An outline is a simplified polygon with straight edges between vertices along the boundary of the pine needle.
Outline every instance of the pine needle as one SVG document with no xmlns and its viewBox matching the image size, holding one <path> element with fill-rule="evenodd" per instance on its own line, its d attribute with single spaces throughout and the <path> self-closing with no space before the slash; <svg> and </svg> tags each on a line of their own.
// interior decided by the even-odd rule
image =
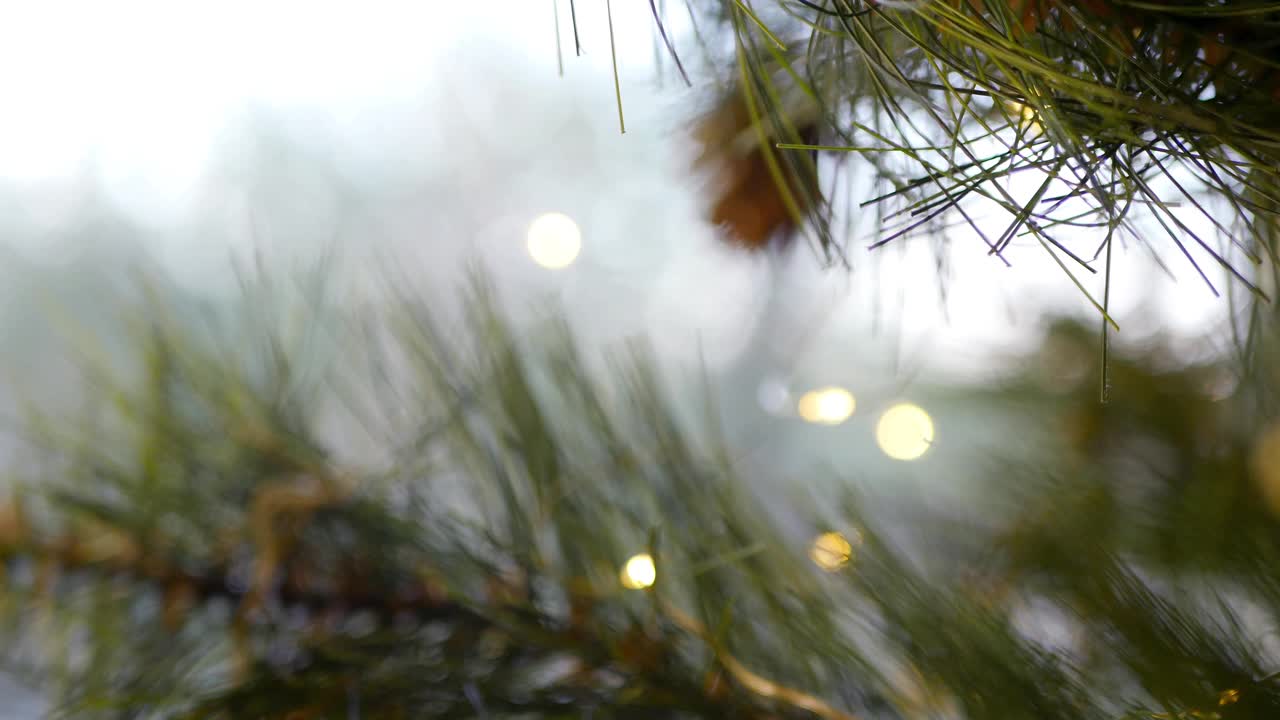
<svg viewBox="0 0 1280 720">
<path fill-rule="evenodd" d="M 611 11 L 611 0 L 606 0 L 606 4 L 612 61 L 613 76 L 615 85 L 615 92 L 620 132 L 622 135 L 626 132 L 620 86 L 620 80 L 618 70 L 614 30 Z"/>
</svg>

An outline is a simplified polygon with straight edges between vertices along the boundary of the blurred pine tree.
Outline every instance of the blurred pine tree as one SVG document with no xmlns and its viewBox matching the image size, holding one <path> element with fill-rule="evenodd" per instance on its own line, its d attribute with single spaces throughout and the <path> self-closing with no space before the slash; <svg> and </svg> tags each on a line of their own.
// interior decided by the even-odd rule
<svg viewBox="0 0 1280 720">
<path fill-rule="evenodd" d="M 134 372 L 88 359 L 87 385 L 101 401 L 82 423 L 33 411 L 17 491 L 0 506 L 0 616 L 5 668 L 48 690 L 59 716 L 93 718 L 725 717 L 766 718 L 1278 718 L 1280 518 L 1276 512 L 1277 332 L 1272 308 L 1255 302 L 1236 354 L 1212 366 L 1169 365 L 1167 354 L 1114 348 L 1095 358 L 1115 390 L 1104 405 L 1091 384 L 1045 384 L 1035 367 L 999 388 L 957 388 L 955 402 L 1010 403 L 1060 427 L 1054 446 L 992 455 L 981 508 L 918 508 L 906 519 L 850 489 L 789 504 L 751 485 L 706 411 L 673 394 L 643 350 L 596 373 L 563 326 L 527 338 L 511 328 L 491 290 L 477 284 L 463 336 L 442 329 L 428 302 L 408 297 L 376 312 L 257 292 L 248 285 L 240 314 L 196 324 L 179 299 L 153 293 L 135 308 Z M 1238 3 L 1153 5 L 1092 0 L 1018 3 L 709 2 L 708 24 L 732 37 L 754 135 L 746 134 L 753 183 L 763 162 L 798 216 L 751 226 L 749 246 L 775 228 L 815 226 L 827 248 L 839 252 L 806 159 L 812 151 L 866 154 L 904 219 L 879 238 L 887 243 L 982 198 L 1012 218 L 997 236 L 971 225 L 995 252 L 1028 233 L 1054 255 L 1089 264 L 1052 236 L 1060 226 L 1090 229 L 1101 256 L 1141 210 L 1161 222 L 1175 248 L 1192 243 L 1213 254 L 1158 189 L 1186 201 L 1267 270 L 1238 273 L 1248 287 L 1269 285 L 1278 177 L 1271 28 L 1280 5 Z M 361 425 L 377 445 L 379 462 L 353 462 L 320 422 L 334 411 Z M 1045 171 L 1066 190 L 1043 184 L 1019 201 L 1004 182 L 1025 170 Z M 1050 338 L 1057 348 L 1094 342 L 1096 329 L 1063 323 Z M 1205 206 L 1182 182 L 1190 176 L 1220 202 Z M 810 41 L 794 54 L 776 47 L 802 31 Z M 846 143 L 818 148 L 812 131 Z M 749 128 L 735 121 L 727 149 Z"/>
</svg>

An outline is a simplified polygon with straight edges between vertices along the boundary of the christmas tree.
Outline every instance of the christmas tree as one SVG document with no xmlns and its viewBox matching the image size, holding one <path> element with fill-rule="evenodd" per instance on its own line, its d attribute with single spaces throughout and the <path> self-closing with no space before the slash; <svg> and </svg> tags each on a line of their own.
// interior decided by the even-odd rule
<svg viewBox="0 0 1280 720">
<path fill-rule="evenodd" d="M 1271 27 L 1280 6 L 1238 3 L 1153 5 L 1121 1 L 876 3 L 727 1 L 688 6 L 703 41 L 701 61 L 679 47 L 664 8 L 651 2 L 655 33 L 679 75 L 708 71 L 722 84 L 694 132 L 715 183 L 710 211 L 728 241 L 758 252 L 788 253 L 809 235 L 831 260 L 850 259 L 849 211 L 864 205 L 879 249 L 926 234 L 984 240 L 978 251 L 1001 256 L 1016 236 L 1034 239 L 1097 306 L 1094 318 L 1054 323 L 1039 354 L 1024 359 L 1000 380 L 945 387 L 936 405 L 957 407 L 950 424 L 913 402 L 868 401 L 836 386 L 786 399 L 809 424 L 850 429 L 854 413 L 891 462 L 868 467 L 788 468 L 816 477 L 784 487 L 764 477 L 782 464 L 750 454 L 762 434 L 802 450 L 792 417 L 764 417 L 754 434 L 743 430 L 740 375 L 757 380 L 751 357 L 716 381 L 673 374 L 639 341 L 601 358 L 559 314 L 519 319 L 484 272 L 446 289 L 381 275 L 378 303 L 352 303 L 331 287 L 332 264 L 298 277 L 247 269 L 236 303 L 214 306 L 146 273 L 119 309 L 127 334 L 95 317 L 70 321 L 84 388 L 81 411 L 52 410 L 34 396 L 15 436 L 14 491 L 0 506 L 0 615 L 4 668 L 49 695 L 53 716 L 201 718 L 615 717 L 882 718 L 1274 718 L 1280 711 L 1280 655 L 1272 631 L 1280 610 L 1280 434 L 1274 279 L 1276 167 Z M 1233 348 L 1192 359 L 1166 347 L 1117 341 L 1109 301 L 1112 244 L 1127 239 L 1150 244 L 1162 259 L 1221 263 L 1244 291 Z M 905 502 L 862 480 L 911 468 L 942 477 L 958 472 L 945 455 L 984 409 L 1000 408 L 1002 441 L 985 450 L 967 502 Z M 551 266 L 573 260 L 546 226 L 530 235 L 530 250 Z M 844 201 L 830 183 L 860 172 L 877 191 Z M 1096 295 L 1078 276 L 1100 263 L 1104 292 Z M 437 295 L 457 290 L 465 312 L 451 317 Z M 573 34 L 580 9 L 566 2 Z"/>
</svg>

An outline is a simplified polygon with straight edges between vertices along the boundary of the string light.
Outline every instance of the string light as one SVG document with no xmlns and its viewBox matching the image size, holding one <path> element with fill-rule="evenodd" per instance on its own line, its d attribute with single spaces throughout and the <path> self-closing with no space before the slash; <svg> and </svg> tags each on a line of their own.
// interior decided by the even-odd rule
<svg viewBox="0 0 1280 720">
<path fill-rule="evenodd" d="M 896 460 L 908 461 L 917 459 L 928 451 L 934 439 L 934 427 L 931 417 L 920 407 L 906 403 L 891 406 L 884 412 L 877 424 L 876 431 L 877 444 L 886 455 Z"/>
<path fill-rule="evenodd" d="M 550 269 L 562 269 L 573 263 L 581 250 L 581 232 L 573 219 L 561 213 L 546 213 L 535 218 L 529 225 L 527 248 L 532 259 L 542 267 Z"/>
<path fill-rule="evenodd" d="M 835 572 L 848 563 L 852 557 L 855 544 L 861 544 L 861 537 L 855 533 L 852 542 L 839 532 L 831 531 L 819 535 L 814 541 L 810 549 L 809 555 L 811 560 L 822 569 L 829 572 Z"/>
<path fill-rule="evenodd" d="M 1039 114 L 1035 108 L 1025 104 L 1011 101 L 1005 104 L 1011 113 L 1017 116 L 1018 128 L 1033 136 L 1043 133 L 1043 127 L 1040 121 Z"/>
<path fill-rule="evenodd" d="M 1250 468 L 1257 487 L 1262 497 L 1263 504 L 1275 515 L 1280 515 L 1280 422 L 1274 422 L 1261 430 L 1250 453 Z"/>
<path fill-rule="evenodd" d="M 653 559 L 648 553 L 642 553 L 633 556 L 625 563 L 620 573 L 621 584 L 628 589 L 638 590 L 650 587 L 656 582 L 656 567 Z"/>
<path fill-rule="evenodd" d="M 808 422 L 817 424 L 836 425 L 844 422 L 854 413 L 856 406 L 855 398 L 850 392 L 842 388 L 833 386 L 818 389 L 805 393 L 798 402 L 797 411 L 801 418 Z"/>
</svg>

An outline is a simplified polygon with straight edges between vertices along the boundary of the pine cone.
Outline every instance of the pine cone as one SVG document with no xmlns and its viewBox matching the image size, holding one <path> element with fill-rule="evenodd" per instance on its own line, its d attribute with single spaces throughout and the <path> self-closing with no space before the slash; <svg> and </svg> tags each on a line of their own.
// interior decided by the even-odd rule
<svg viewBox="0 0 1280 720">
<path fill-rule="evenodd" d="M 792 240 L 801 220 L 818 202 L 819 193 L 815 154 L 806 156 L 793 150 L 777 150 L 774 145 L 780 142 L 814 144 L 817 140 L 817 113 L 804 102 L 779 109 L 779 119 L 772 121 L 762 115 L 759 127 L 753 122 L 747 96 L 738 87 L 698 121 L 694 136 L 704 149 L 696 164 L 699 169 L 712 169 L 715 186 L 711 218 L 713 223 L 726 229 L 729 242 L 752 251 L 761 250 L 774 240 L 786 245 Z M 771 161 L 784 182 L 780 183 L 770 167 Z"/>
</svg>

